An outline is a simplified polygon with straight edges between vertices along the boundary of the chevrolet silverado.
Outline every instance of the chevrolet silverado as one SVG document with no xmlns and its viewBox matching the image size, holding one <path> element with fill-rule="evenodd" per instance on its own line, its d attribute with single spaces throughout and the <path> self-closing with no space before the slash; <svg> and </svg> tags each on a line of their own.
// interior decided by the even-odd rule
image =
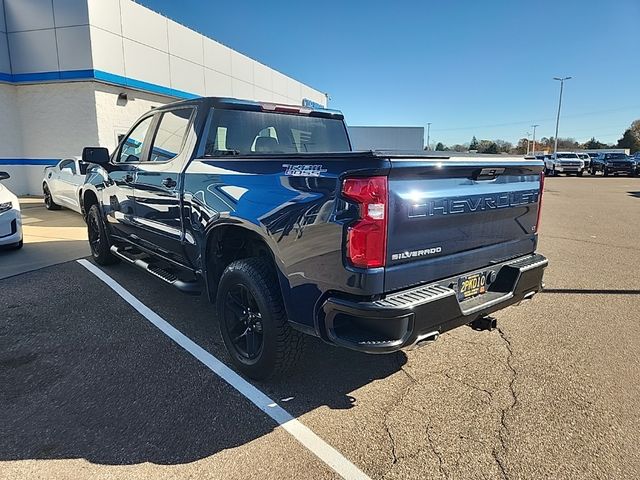
<svg viewBox="0 0 640 480">
<path fill-rule="evenodd" d="M 343 115 L 334 110 L 219 98 L 204 98 L 171 104 L 152 110 L 137 121 L 112 154 L 100 147 L 85 147 L 82 160 L 90 163 L 81 196 L 93 259 L 102 266 L 124 260 L 188 294 L 206 294 L 214 305 L 221 334 L 234 366 L 249 377 L 260 379 L 285 372 L 298 361 L 306 335 L 313 335 L 329 343 L 367 353 L 387 353 L 431 342 L 444 332 L 466 324 L 492 326 L 491 313 L 531 297 L 541 289 L 546 257 L 536 252 L 543 188 L 543 161 L 518 158 L 454 158 L 431 152 L 407 153 L 352 151 Z"/>
</svg>

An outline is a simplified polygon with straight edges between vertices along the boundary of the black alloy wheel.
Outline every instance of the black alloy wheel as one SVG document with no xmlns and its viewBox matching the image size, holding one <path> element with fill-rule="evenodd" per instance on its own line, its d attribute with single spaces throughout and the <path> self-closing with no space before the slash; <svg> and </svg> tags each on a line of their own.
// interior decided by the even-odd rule
<svg viewBox="0 0 640 480">
<path fill-rule="evenodd" d="M 101 265 L 109 265 L 119 262 L 118 258 L 112 255 L 110 250 L 111 246 L 110 240 L 107 234 L 105 226 L 101 216 L 101 212 L 97 204 L 93 204 L 90 208 L 86 218 L 87 224 L 87 232 L 92 256 L 96 262 Z"/>
<path fill-rule="evenodd" d="M 59 210 L 60 206 L 55 203 L 53 199 L 49 188 L 46 182 L 43 186 L 43 191 L 45 207 L 49 210 Z"/>
<path fill-rule="evenodd" d="M 229 333 L 232 345 L 236 353 L 248 363 L 251 363 L 259 357 L 264 345 L 262 318 L 259 308 L 255 299 L 245 284 L 238 283 L 228 291 L 225 300 L 225 314 L 223 319 L 226 329 Z"/>
<path fill-rule="evenodd" d="M 91 250 L 93 255 L 96 256 L 100 250 L 101 242 L 101 231 L 98 217 L 95 215 L 89 215 L 87 219 L 88 231 L 88 238 L 90 245 Z"/>
<path fill-rule="evenodd" d="M 216 305 L 217 317 L 221 335 L 233 366 L 248 377 L 258 380 L 283 376 L 293 369 L 301 356 L 304 346 L 304 335 L 290 326 L 284 307 L 276 270 L 271 260 L 263 257 L 252 257 L 233 261 L 225 269 L 220 279 L 216 295 Z"/>
</svg>

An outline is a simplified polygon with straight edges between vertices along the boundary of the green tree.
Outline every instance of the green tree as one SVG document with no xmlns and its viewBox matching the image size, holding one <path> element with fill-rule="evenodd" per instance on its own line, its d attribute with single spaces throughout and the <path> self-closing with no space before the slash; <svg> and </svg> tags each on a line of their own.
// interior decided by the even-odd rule
<svg viewBox="0 0 640 480">
<path fill-rule="evenodd" d="M 617 148 L 629 148 L 632 154 L 640 150 L 640 119 L 632 122 L 630 128 L 626 129 L 622 137 L 618 140 L 617 144 Z"/>
<path fill-rule="evenodd" d="M 469 145 L 465 144 L 455 144 L 448 148 L 450 148 L 450 150 L 457 152 L 467 152 L 469 149 Z"/>
<path fill-rule="evenodd" d="M 435 148 L 436 151 L 445 151 L 447 149 L 445 145 L 441 142 L 438 142 Z"/>
<path fill-rule="evenodd" d="M 504 140 L 498 139 L 496 139 L 494 143 L 496 144 L 499 153 L 509 153 L 513 148 L 513 144 L 510 142 Z"/>
<path fill-rule="evenodd" d="M 515 153 L 519 154 L 524 155 L 527 153 L 528 145 L 528 139 L 526 138 L 522 138 L 520 139 L 519 139 L 517 144 L 515 148 Z"/>
<path fill-rule="evenodd" d="M 587 149 L 602 149 L 607 147 L 607 144 L 605 144 L 601 142 L 596 140 L 593 136 L 589 141 L 585 142 L 582 146 L 582 148 Z"/>
<path fill-rule="evenodd" d="M 470 144 L 469 145 L 469 150 L 478 150 L 479 148 L 479 143 L 475 135 L 474 135 Z"/>
<path fill-rule="evenodd" d="M 489 140 L 481 140 L 478 145 L 478 153 L 489 154 L 495 154 L 499 153 L 499 149 L 497 144 L 493 141 Z"/>
</svg>

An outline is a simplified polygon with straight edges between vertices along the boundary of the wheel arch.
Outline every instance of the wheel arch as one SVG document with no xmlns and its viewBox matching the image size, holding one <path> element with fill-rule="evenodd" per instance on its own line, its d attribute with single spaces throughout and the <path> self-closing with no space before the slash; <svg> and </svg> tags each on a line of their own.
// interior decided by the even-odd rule
<svg viewBox="0 0 640 480">
<path fill-rule="evenodd" d="M 230 223 L 225 223 L 213 227 L 208 231 L 204 248 L 202 252 L 203 260 L 204 277 L 210 302 L 215 302 L 219 280 L 226 267 L 235 260 L 244 258 L 257 257 L 266 258 L 274 269 L 279 281 L 281 292 L 284 286 L 283 282 L 286 278 L 282 271 L 282 267 L 267 239 L 259 232 L 242 224 Z"/>
<path fill-rule="evenodd" d="M 86 188 L 88 189 L 81 189 L 80 192 L 79 198 L 82 215 L 86 218 L 88 211 L 91 207 L 91 206 L 95 204 L 99 205 L 98 195 L 92 189 Z"/>
</svg>

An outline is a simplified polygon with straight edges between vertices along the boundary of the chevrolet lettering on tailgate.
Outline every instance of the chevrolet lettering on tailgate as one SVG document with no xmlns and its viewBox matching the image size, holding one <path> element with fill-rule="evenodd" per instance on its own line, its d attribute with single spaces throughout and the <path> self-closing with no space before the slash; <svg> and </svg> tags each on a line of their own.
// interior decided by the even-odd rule
<svg viewBox="0 0 640 480">
<path fill-rule="evenodd" d="M 538 203 L 539 190 L 527 190 L 525 191 L 506 192 L 493 194 L 486 194 L 467 197 L 460 197 L 431 199 L 423 203 L 411 205 L 409 208 L 409 218 L 448 215 L 467 213 L 489 210 L 514 207 Z"/>
</svg>

